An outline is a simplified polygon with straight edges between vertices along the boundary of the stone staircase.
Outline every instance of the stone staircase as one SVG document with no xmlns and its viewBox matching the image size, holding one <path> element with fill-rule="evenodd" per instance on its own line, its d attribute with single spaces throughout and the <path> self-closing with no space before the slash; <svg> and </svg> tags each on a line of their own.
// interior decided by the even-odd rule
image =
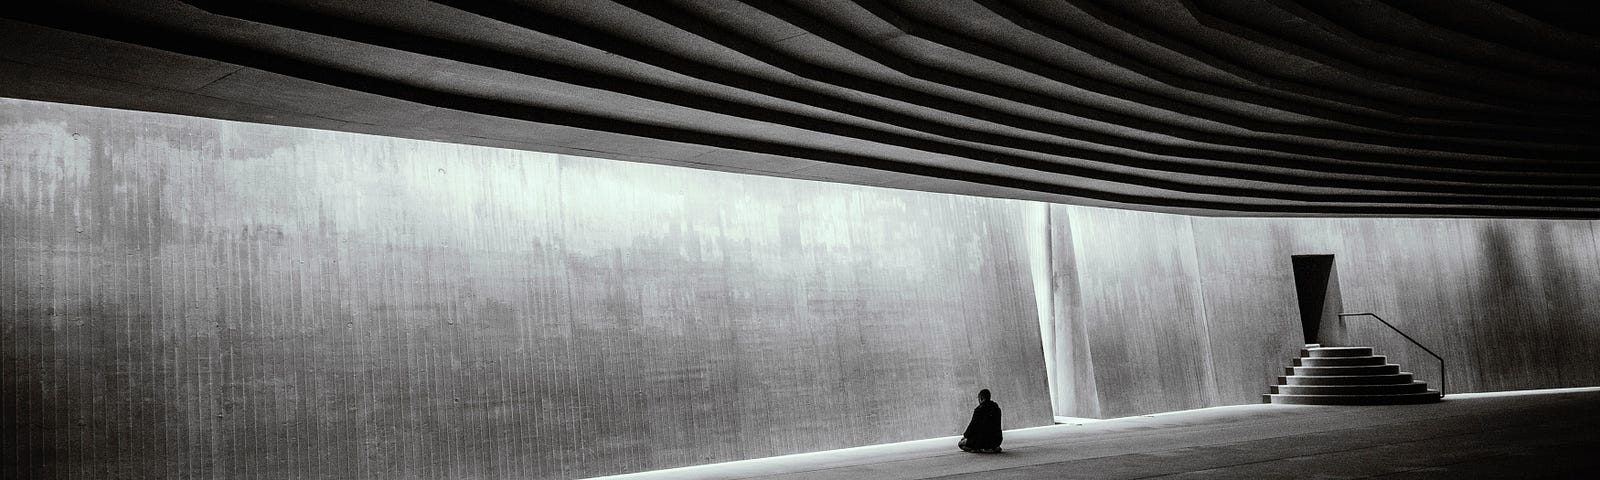
<svg viewBox="0 0 1600 480">
<path fill-rule="evenodd" d="M 1309 343 L 1290 367 L 1285 368 L 1285 376 L 1278 377 L 1279 385 L 1271 386 L 1271 393 L 1263 395 L 1263 403 L 1314 405 L 1383 405 L 1427 403 L 1438 401 L 1443 397 L 1440 391 L 1428 389 L 1426 382 L 1414 381 L 1411 373 L 1399 371 L 1399 365 L 1387 363 L 1386 356 L 1374 355 L 1371 347 L 1325 347 Z"/>
</svg>

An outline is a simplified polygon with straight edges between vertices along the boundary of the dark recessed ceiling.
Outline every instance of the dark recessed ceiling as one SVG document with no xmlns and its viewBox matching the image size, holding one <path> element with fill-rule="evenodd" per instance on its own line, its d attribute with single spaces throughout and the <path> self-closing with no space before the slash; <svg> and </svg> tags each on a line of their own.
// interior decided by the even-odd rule
<svg viewBox="0 0 1600 480">
<path fill-rule="evenodd" d="M 0 92 L 5 96 L 437 140 L 891 187 L 1207 215 L 1311 215 L 1600 217 L 1600 37 L 1581 3 L 1405 0 L 1171 0 L 1061 1 L 966 0 L 742 1 L 584 0 L 503 2 L 468 0 L 369 2 L 151 0 L 134 2 L 32 2 L 0 11 Z"/>
</svg>

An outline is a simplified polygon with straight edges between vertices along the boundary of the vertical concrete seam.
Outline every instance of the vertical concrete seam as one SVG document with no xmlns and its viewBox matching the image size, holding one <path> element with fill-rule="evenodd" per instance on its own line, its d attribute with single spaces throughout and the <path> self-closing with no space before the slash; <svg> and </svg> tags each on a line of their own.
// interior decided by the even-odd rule
<svg viewBox="0 0 1600 480">
<path fill-rule="evenodd" d="M 1072 268 L 1069 272 L 1073 283 L 1072 295 L 1077 296 L 1077 308 L 1070 320 L 1069 328 L 1072 334 L 1071 340 L 1074 346 L 1073 359 L 1079 358 L 1077 347 L 1081 339 L 1082 352 L 1081 357 L 1087 370 L 1082 381 L 1087 383 L 1086 394 L 1074 394 L 1075 405 L 1079 398 L 1087 398 L 1093 402 L 1087 409 L 1095 419 L 1102 416 L 1102 401 L 1097 379 L 1098 370 L 1094 361 L 1093 351 L 1082 295 L 1082 277 L 1079 272 L 1082 257 L 1082 240 L 1074 231 L 1073 209 L 1081 208 L 1062 205 L 1059 208 L 1067 208 L 1067 222 L 1064 226 L 1070 236 Z M 1074 370 L 1074 388 L 1078 382 L 1078 372 Z"/>
<path fill-rule="evenodd" d="M 1456 237 L 1456 244 L 1455 253 L 1464 265 L 1476 265 L 1477 274 L 1484 268 L 1481 256 L 1470 254 L 1465 248 L 1459 247 L 1465 244 L 1464 222 L 1459 220 L 1450 222 Z M 1464 306 L 1468 310 L 1467 329 L 1473 324 L 1481 325 L 1485 323 L 1488 316 L 1481 302 L 1471 302 Z M 1483 298 L 1480 293 L 1484 290 L 1479 283 L 1480 275 L 1467 275 L 1463 286 L 1467 290 L 1468 298 L 1476 299 Z M 1463 370 L 1467 372 L 1476 372 L 1477 359 L 1475 355 L 1470 355 L 1457 361 L 1459 366 L 1472 366 Z M 1467 375 L 1457 375 L 1458 382 L 1457 387 L 1458 392 L 1470 391 L 1476 387 L 1462 388 L 1460 380 Z M 1476 386 L 1481 382 L 1478 378 L 1473 378 L 1472 385 Z M 1447 386 L 1441 385 L 1441 392 L 1446 394 L 1451 393 L 1443 389 Z M 1475 346 L 1466 351 L 1476 351 Z M 1450 371 L 1446 370 L 1447 376 Z"/>
<path fill-rule="evenodd" d="M 1588 221 L 1590 228 L 1590 242 L 1595 254 L 1595 266 L 1598 272 L 1600 269 L 1600 220 Z"/>
<path fill-rule="evenodd" d="M 1045 203 L 1027 202 L 1028 209 L 1034 217 L 1026 222 L 1024 229 L 1028 238 L 1030 277 L 1034 284 L 1035 307 L 1040 333 L 1039 345 L 1043 356 L 1047 394 L 1053 417 L 1057 414 L 1056 409 L 1060 388 L 1057 374 L 1061 367 L 1056 364 L 1055 351 L 1060 348 L 1055 343 L 1055 336 L 1058 326 L 1055 319 L 1053 250 L 1050 205 Z M 1032 246 L 1036 241 L 1042 246 L 1036 250 Z M 1032 254 L 1041 249 L 1040 256 Z M 1042 224 L 1034 221 L 1042 219 Z"/>
<path fill-rule="evenodd" d="M 1062 369 L 1062 365 L 1058 363 L 1057 352 L 1061 347 L 1057 342 L 1057 332 L 1062 328 L 1059 321 L 1059 315 L 1055 298 L 1058 294 L 1056 287 L 1055 268 L 1055 241 L 1053 231 L 1052 210 L 1054 206 L 1045 202 L 1042 206 L 1044 225 L 1042 234 L 1045 248 L 1044 264 L 1045 278 L 1045 298 L 1041 299 L 1045 306 L 1049 328 L 1049 345 L 1053 347 L 1044 352 L 1048 361 L 1047 365 L 1053 368 L 1047 377 L 1047 389 L 1050 393 L 1052 418 L 1059 414 L 1056 410 L 1057 401 L 1063 388 L 1071 388 L 1060 384 L 1060 380 L 1057 376 Z M 1041 347 L 1045 339 L 1041 337 Z"/>
<path fill-rule="evenodd" d="M 1194 273 L 1193 289 L 1199 301 L 1199 317 L 1203 330 L 1203 343 L 1202 348 L 1205 360 L 1205 374 L 1202 380 L 1206 395 L 1206 406 L 1213 406 L 1220 405 L 1220 394 L 1215 377 L 1216 372 L 1213 352 L 1207 301 L 1204 286 L 1204 274 L 1200 267 L 1198 249 L 1196 243 L 1196 234 L 1194 226 L 1194 217 L 1185 215 L 1183 220 L 1188 231 L 1187 243 L 1191 253 L 1191 263 Z"/>
</svg>

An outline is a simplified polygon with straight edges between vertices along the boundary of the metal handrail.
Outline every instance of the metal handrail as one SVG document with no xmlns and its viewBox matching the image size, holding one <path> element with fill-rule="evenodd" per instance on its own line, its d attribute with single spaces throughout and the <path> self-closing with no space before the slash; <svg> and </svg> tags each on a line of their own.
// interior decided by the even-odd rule
<svg viewBox="0 0 1600 480">
<path fill-rule="evenodd" d="M 1440 398 L 1444 398 L 1446 389 L 1445 376 L 1445 366 L 1443 358 L 1376 314 L 1368 312 L 1362 312 L 1358 313 L 1342 313 L 1336 314 L 1340 317 L 1363 316 L 1369 316 L 1377 320 L 1396 332 L 1409 341 L 1437 359 L 1439 361 L 1440 385 Z"/>
</svg>

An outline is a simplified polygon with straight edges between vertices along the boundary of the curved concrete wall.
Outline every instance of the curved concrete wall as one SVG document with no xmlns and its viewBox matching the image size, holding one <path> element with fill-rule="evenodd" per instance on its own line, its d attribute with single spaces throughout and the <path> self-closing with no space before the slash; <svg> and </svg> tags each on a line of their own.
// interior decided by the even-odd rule
<svg viewBox="0 0 1600 480">
<path fill-rule="evenodd" d="M 976 388 L 994 389 L 1010 428 L 1047 424 L 1051 413 L 1108 417 L 1257 401 L 1302 341 L 1290 255 L 1334 253 L 1345 310 L 1377 311 L 1447 357 L 1451 392 L 1600 384 L 1600 295 L 1600 221 L 1208 218 L 974 198 L 737 175 L 435 143 L 3 99 L 0 104 L 0 299 L 5 471 L 40 477 L 577 477 L 955 434 L 964 426 Z M 1350 342 L 1371 344 L 1435 385 L 1432 360 L 1363 319 L 1341 325 Z M 1054 392 L 1047 392 L 1038 316 L 1045 316 Z"/>
<path fill-rule="evenodd" d="M 4 462 L 9 475 L 57 478 L 248 476 L 291 478 L 569 478 L 958 434 L 965 425 L 977 388 L 990 388 L 1005 408 L 1008 429 L 1050 423 L 1050 414 L 1019 202 L 787 180 L 398 139 L 19 101 L 2 101 L 0 115 L 0 310 L 4 320 Z"/>
<path fill-rule="evenodd" d="M 1056 383 L 1075 385 L 1073 395 L 1054 397 L 1059 415 L 1112 417 L 1217 405 L 1255 403 L 1296 355 L 1302 340 L 1291 255 L 1334 254 L 1344 312 L 1376 312 L 1445 358 L 1448 393 L 1598 385 L 1600 362 L 1592 353 L 1600 348 L 1600 221 L 1454 219 L 1206 218 L 1057 205 L 1051 207 L 1054 252 Z M 1371 345 L 1437 389 L 1438 362 L 1370 318 L 1346 319 L 1332 330 L 1345 333 L 1333 343 Z"/>
</svg>

